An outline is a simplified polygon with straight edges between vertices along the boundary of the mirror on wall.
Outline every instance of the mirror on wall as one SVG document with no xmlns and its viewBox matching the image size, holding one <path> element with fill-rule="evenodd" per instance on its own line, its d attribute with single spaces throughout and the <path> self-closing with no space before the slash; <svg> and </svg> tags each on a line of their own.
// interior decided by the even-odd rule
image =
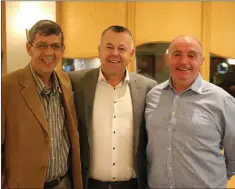
<svg viewBox="0 0 235 189">
<path fill-rule="evenodd" d="M 234 98 L 235 96 L 235 59 L 224 58 L 216 55 L 214 54 L 210 54 L 210 82 L 222 88 L 232 95 Z"/>
<path fill-rule="evenodd" d="M 150 43 L 142 45 L 136 47 L 136 72 L 147 77 L 155 80 L 159 83 L 160 83 L 168 79 L 170 74 L 169 73 L 165 59 L 164 55 L 169 45 L 169 43 Z"/>
<path fill-rule="evenodd" d="M 100 66 L 100 62 L 99 58 L 82 59 L 75 59 L 63 58 L 62 61 L 62 67 L 63 71 L 65 71 L 66 72 L 79 70 L 87 68 L 96 68 Z"/>
</svg>

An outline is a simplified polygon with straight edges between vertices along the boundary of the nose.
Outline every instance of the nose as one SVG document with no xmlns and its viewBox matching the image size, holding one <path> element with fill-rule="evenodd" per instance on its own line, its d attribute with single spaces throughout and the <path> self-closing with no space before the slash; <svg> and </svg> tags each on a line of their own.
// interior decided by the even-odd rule
<svg viewBox="0 0 235 189">
<path fill-rule="evenodd" d="M 186 64 L 187 63 L 189 58 L 188 58 L 187 54 L 182 54 L 180 61 L 182 64 Z"/>
<path fill-rule="evenodd" d="M 111 55 L 117 56 L 118 55 L 119 55 L 118 49 L 116 48 L 114 48 L 111 53 Z"/>
<path fill-rule="evenodd" d="M 47 49 L 45 49 L 44 54 L 51 54 L 49 55 L 54 54 L 54 50 L 52 49 L 51 45 L 48 45 Z"/>
</svg>

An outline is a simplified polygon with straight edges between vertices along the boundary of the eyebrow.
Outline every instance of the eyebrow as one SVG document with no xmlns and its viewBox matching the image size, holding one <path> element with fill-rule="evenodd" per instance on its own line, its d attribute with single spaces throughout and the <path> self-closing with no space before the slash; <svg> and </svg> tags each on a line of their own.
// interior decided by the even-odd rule
<svg viewBox="0 0 235 189">
<path fill-rule="evenodd" d="M 108 42 L 104 45 L 108 46 L 111 45 L 109 46 L 114 46 L 112 43 Z M 123 44 L 119 44 L 121 45 L 118 45 L 118 47 L 123 47 L 127 48 L 127 46 Z"/>
<path fill-rule="evenodd" d="M 113 47 L 113 44 L 109 42 L 108 42 L 104 45 L 112 45 Z"/>
<path fill-rule="evenodd" d="M 186 53 L 200 53 L 201 55 L 201 52 L 193 50 L 191 50 Z M 174 50 L 169 53 L 184 53 L 182 51 L 178 50 L 174 51 Z"/>
</svg>

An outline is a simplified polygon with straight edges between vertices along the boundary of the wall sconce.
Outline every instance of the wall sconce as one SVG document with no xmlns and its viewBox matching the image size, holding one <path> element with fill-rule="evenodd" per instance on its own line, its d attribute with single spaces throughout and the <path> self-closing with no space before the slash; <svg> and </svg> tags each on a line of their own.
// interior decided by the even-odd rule
<svg viewBox="0 0 235 189">
<path fill-rule="evenodd" d="M 235 59 L 227 59 L 228 64 L 231 65 L 235 65 Z"/>
</svg>

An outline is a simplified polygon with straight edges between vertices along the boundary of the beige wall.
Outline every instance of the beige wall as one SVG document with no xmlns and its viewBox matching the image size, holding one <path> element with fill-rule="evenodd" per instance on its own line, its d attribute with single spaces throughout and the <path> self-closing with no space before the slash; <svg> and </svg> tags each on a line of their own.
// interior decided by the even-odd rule
<svg viewBox="0 0 235 189">
<path fill-rule="evenodd" d="M 211 15 L 210 32 L 211 36 L 210 41 L 210 51 L 213 53 L 226 58 L 234 58 L 235 60 L 235 2 L 213 2 L 210 7 Z"/>
<path fill-rule="evenodd" d="M 90 58 L 97 57 L 98 51 L 99 40 L 101 32 L 109 26 L 115 24 L 122 25 L 126 25 L 126 2 L 78 2 L 72 1 L 74 2 L 62 2 L 61 11 L 61 26 L 64 32 L 65 43 L 66 47 L 64 57 L 69 58 Z"/>
<path fill-rule="evenodd" d="M 28 29 L 36 22 L 41 19 L 50 19 L 55 21 L 56 17 L 56 2 L 38 1 L 39 2 L 33 1 L 7 1 L 6 4 L 6 41 L 7 71 L 8 73 L 24 67 L 29 63 L 30 59 L 27 53 L 25 45 L 26 41 L 26 34 L 25 29 Z"/>
<path fill-rule="evenodd" d="M 169 42 L 178 35 L 192 35 L 196 37 L 201 41 L 204 48 L 203 52 L 205 57 L 205 60 L 201 70 L 202 75 L 204 79 L 209 80 L 210 64 L 210 52 L 225 57 L 235 58 L 235 55 L 235 28 L 235 2 L 215 2 L 203 1 L 155 2 L 73 2 L 69 2 L 61 2 L 61 25 L 65 35 L 66 50 L 65 57 L 78 58 L 87 58 L 96 57 L 98 53 L 97 48 L 99 41 L 99 36 L 104 28 L 114 24 L 124 25 L 130 29 L 133 35 L 136 46 L 151 42 Z M 129 66 L 129 70 L 135 71 L 135 61 Z"/>
</svg>

